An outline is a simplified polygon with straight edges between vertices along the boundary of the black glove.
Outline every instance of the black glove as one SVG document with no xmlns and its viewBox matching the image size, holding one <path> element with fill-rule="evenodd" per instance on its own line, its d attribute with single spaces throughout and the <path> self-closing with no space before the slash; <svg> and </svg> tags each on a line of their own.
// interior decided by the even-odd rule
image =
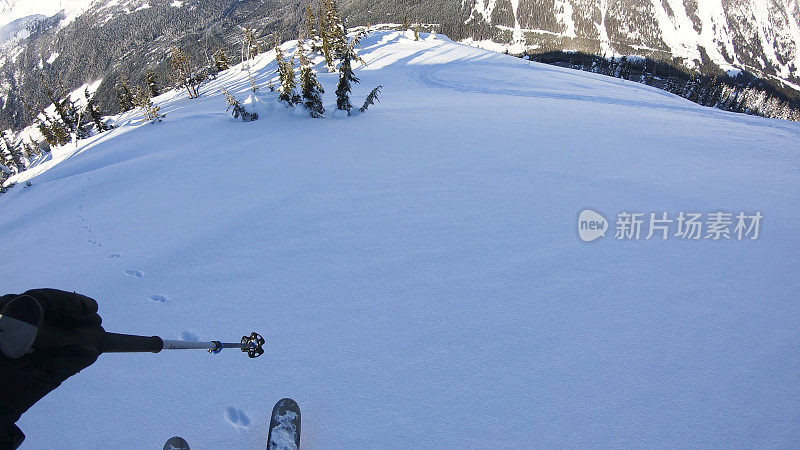
<svg viewBox="0 0 800 450">
<path fill-rule="evenodd" d="M 11 359 L 0 353 L 0 425 L 0 449 L 15 448 L 21 444 L 24 435 L 15 424 L 23 413 L 44 396 L 56 388 L 65 380 L 96 361 L 99 355 L 97 348 L 72 344 L 67 346 L 52 346 L 45 348 L 36 348 L 33 352 L 16 359 Z M 97 328 L 102 330 L 100 317 L 97 313 L 98 306 L 96 301 L 80 294 L 51 289 L 35 289 L 23 293 L 36 299 L 42 307 L 44 313 L 42 327 L 58 332 Z M 18 296 L 12 294 L 0 297 L 0 310 Z"/>
</svg>

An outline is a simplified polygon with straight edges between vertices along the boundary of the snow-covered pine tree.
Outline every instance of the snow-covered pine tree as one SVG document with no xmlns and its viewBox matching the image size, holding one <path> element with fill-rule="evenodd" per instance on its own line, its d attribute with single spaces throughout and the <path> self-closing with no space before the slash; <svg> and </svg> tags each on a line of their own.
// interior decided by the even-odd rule
<svg viewBox="0 0 800 450">
<path fill-rule="evenodd" d="M 255 81 L 255 80 L 249 68 L 247 69 L 248 79 L 249 81 L 251 86 L 251 90 L 252 92 L 256 92 L 259 88 Z"/>
<path fill-rule="evenodd" d="M 49 143 L 45 141 L 33 141 L 33 143 L 38 149 L 40 153 L 45 154 L 50 154 L 51 152 L 51 147 Z"/>
<path fill-rule="evenodd" d="M 240 118 L 244 122 L 249 122 L 257 120 L 259 116 L 256 112 L 248 112 L 228 90 L 222 87 L 221 91 L 226 97 L 226 112 L 231 112 L 233 118 Z"/>
<path fill-rule="evenodd" d="M 303 103 L 312 118 L 317 118 L 322 117 L 325 112 L 320 95 L 325 91 L 317 79 L 316 74 L 311 65 L 310 61 L 303 50 L 302 44 L 298 44 L 298 49 L 300 69 L 300 81 Z"/>
<path fill-rule="evenodd" d="M 319 15 L 320 19 L 320 34 L 323 42 L 322 49 L 329 72 L 333 72 L 336 70 L 335 61 L 345 50 L 347 46 L 347 42 L 343 23 L 334 0 L 320 0 L 320 11 Z"/>
<path fill-rule="evenodd" d="M 326 8 L 327 8 L 327 4 L 325 0 L 319 0 L 319 7 L 318 15 L 319 19 L 319 34 L 321 41 L 321 45 L 320 49 L 326 61 L 326 65 L 329 72 L 333 72 L 334 64 L 334 54 L 328 32 L 327 33 L 328 23 L 326 19 L 327 15 Z"/>
<path fill-rule="evenodd" d="M 50 127 L 40 118 L 41 114 L 36 112 L 24 97 L 20 97 L 21 102 L 32 118 L 33 118 L 33 122 L 48 144 L 49 145 L 58 145 L 56 142 L 57 140 Z"/>
<path fill-rule="evenodd" d="M 317 29 L 317 22 L 310 4 L 307 4 L 305 8 L 305 13 L 303 27 L 304 25 L 304 31 L 305 37 L 311 40 L 312 42 L 315 41 L 318 34 Z"/>
<path fill-rule="evenodd" d="M 46 82 L 43 74 L 40 74 L 42 85 L 48 98 L 54 106 L 56 113 L 59 118 L 61 123 L 66 130 L 68 135 L 72 133 L 77 134 L 78 132 L 78 119 L 74 104 L 68 95 L 62 97 L 61 95 L 56 95 Z M 63 94 L 63 86 L 61 90 Z"/>
<path fill-rule="evenodd" d="M 39 122 L 36 126 L 42 136 L 49 145 L 57 145 L 57 139 L 51 128 L 43 122 Z"/>
<path fill-rule="evenodd" d="M 28 142 L 23 142 L 22 145 L 23 150 L 29 160 L 31 160 L 35 158 L 41 154 L 41 151 L 38 145 L 30 141 Z"/>
<path fill-rule="evenodd" d="M 248 27 L 246 27 L 242 29 L 243 31 L 242 56 L 242 62 L 253 58 L 261 52 L 261 48 L 255 36 L 255 30 Z"/>
<path fill-rule="evenodd" d="M 9 156 L 10 156 L 10 150 L 12 147 L 12 145 L 9 138 L 8 138 L 6 134 L 7 130 L 0 132 L 0 144 L 2 144 L 2 148 L 0 148 L 0 149 L 3 153 L 4 157 Z"/>
<path fill-rule="evenodd" d="M 149 91 L 151 97 L 155 97 L 161 94 L 160 93 L 158 86 L 155 72 L 153 70 L 147 69 L 145 78 Z"/>
<path fill-rule="evenodd" d="M 363 113 L 367 111 L 370 106 L 376 102 L 380 102 L 378 96 L 383 86 L 379 85 L 370 92 L 366 98 L 362 106 L 359 110 Z"/>
<path fill-rule="evenodd" d="M 100 133 L 109 130 L 113 127 L 105 123 L 102 119 L 102 114 L 98 108 L 94 100 L 94 99 L 86 88 L 85 95 L 87 102 L 84 115 L 89 117 L 89 118 L 94 124 L 96 128 L 98 133 Z"/>
<path fill-rule="evenodd" d="M 195 68 L 188 56 L 177 46 L 173 46 L 171 49 L 170 61 L 173 72 L 173 78 L 178 85 L 186 89 L 190 99 L 199 98 L 198 86 L 202 83 L 203 77 L 195 73 Z"/>
<path fill-rule="evenodd" d="M 21 171 L 16 165 L 13 157 L 8 147 L 7 148 L 4 142 L 0 149 L 0 164 L 2 167 L 11 171 L 10 173 L 18 173 Z M 5 170 L 2 171 L 5 172 Z"/>
<path fill-rule="evenodd" d="M 15 144 L 15 140 L 14 137 L 9 130 L 4 130 L 0 135 L 2 141 L 4 153 L 4 165 L 15 168 L 16 172 L 20 172 L 26 169 L 26 164 L 21 150 L 19 146 Z"/>
<path fill-rule="evenodd" d="M 142 87 L 137 86 L 134 98 L 135 106 L 141 110 L 145 121 L 152 123 L 161 122 L 165 115 L 160 113 L 160 107 L 153 104 L 148 91 L 141 88 Z"/>
<path fill-rule="evenodd" d="M 55 138 L 55 143 L 50 145 L 55 145 L 62 146 L 67 144 L 71 141 L 71 137 L 68 130 L 57 120 L 47 116 L 47 120 L 45 121 L 45 125 L 50 129 L 52 133 Z"/>
<path fill-rule="evenodd" d="M 119 79 L 116 84 L 116 88 L 118 100 L 120 107 L 122 111 L 127 111 L 134 108 L 133 101 L 133 93 L 129 85 L 125 75 L 120 75 Z"/>
<path fill-rule="evenodd" d="M 286 60 L 280 45 L 276 45 L 275 51 L 276 53 L 277 70 L 280 80 L 280 85 L 278 89 L 280 100 L 286 102 L 288 106 L 293 106 L 300 102 L 302 98 L 295 92 L 296 86 L 294 67 L 294 57 Z"/>
<path fill-rule="evenodd" d="M 352 107 L 349 96 L 351 92 L 351 83 L 358 83 L 359 79 L 355 75 L 352 68 L 352 60 L 357 58 L 353 45 L 347 45 L 341 56 L 342 62 L 339 71 L 340 73 L 336 91 L 337 103 L 337 109 L 346 111 L 349 117 Z"/>
<path fill-rule="evenodd" d="M 212 60 L 215 67 L 218 72 L 226 70 L 229 68 L 229 63 L 226 54 L 222 48 L 218 48 L 212 55 Z"/>
<path fill-rule="evenodd" d="M 32 117 L 37 124 L 37 127 L 45 139 L 48 145 L 53 146 L 57 146 L 64 145 L 70 142 L 70 137 L 69 133 L 59 121 L 50 117 L 45 111 L 38 113 L 34 111 L 30 104 L 26 101 L 24 97 L 21 97 L 21 101 Z"/>
</svg>

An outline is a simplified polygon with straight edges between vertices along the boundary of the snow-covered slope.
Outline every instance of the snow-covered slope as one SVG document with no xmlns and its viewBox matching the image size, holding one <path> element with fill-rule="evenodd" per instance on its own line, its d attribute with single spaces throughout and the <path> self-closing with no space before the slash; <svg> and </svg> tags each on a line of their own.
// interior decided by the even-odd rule
<svg viewBox="0 0 800 450">
<path fill-rule="evenodd" d="M 4 25 L 0 26 L 0 46 L 4 45 L 10 42 L 15 43 L 26 38 L 30 35 L 29 27 L 39 21 L 46 19 L 46 16 L 36 14 L 14 20 Z"/>
<path fill-rule="evenodd" d="M 87 9 L 94 2 L 99 0 L 0 0 L 0 26 L 25 17 L 37 15 L 51 16 L 63 11 L 66 19 L 72 18 L 80 14 Z"/>
<path fill-rule="evenodd" d="M 43 285 L 82 292 L 100 300 L 105 329 L 177 339 L 235 339 L 255 329 L 267 338 L 266 355 L 253 361 L 235 352 L 108 355 L 48 396 L 21 419 L 30 448 L 159 448 L 168 437 L 181 434 L 196 448 L 263 449 L 271 403 L 289 395 L 303 408 L 303 448 L 471 448 L 632 447 L 794 447 L 800 439 L 798 387 L 800 292 L 797 206 L 800 202 L 800 125 L 704 108 L 647 86 L 529 62 L 427 36 L 418 43 L 397 33 L 379 33 L 366 38 L 355 99 L 383 84 L 382 102 L 362 116 L 312 119 L 277 105 L 265 86 L 260 90 L 262 119 L 248 124 L 227 118 L 219 87 L 229 87 L 242 99 L 250 86 L 246 74 L 233 68 L 205 86 L 199 101 L 174 92 L 157 98 L 167 115 L 165 123 L 140 126 L 134 113 L 119 118 L 120 127 L 74 149 L 66 149 L 27 188 L 19 185 L 0 198 L 0 243 L 6 262 L 0 285 L 9 293 Z M 760 212 L 764 218 L 758 240 L 614 240 L 613 231 L 591 244 L 578 240 L 576 219 L 583 208 L 596 209 L 613 222 L 618 212 Z M 267 53 L 252 68 L 261 86 L 275 68 Z M 326 107 L 332 109 L 335 75 L 322 74 Z"/>
</svg>

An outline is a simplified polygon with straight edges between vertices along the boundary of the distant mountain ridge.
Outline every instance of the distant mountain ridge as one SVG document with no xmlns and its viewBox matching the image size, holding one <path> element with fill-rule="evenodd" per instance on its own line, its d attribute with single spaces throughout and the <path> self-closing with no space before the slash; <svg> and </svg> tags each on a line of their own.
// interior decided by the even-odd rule
<svg viewBox="0 0 800 450">
<path fill-rule="evenodd" d="M 799 0 L 445 0 L 440 1 L 340 0 L 338 4 L 349 26 L 366 24 L 416 22 L 437 25 L 438 31 L 460 41 L 514 53 L 565 50 L 611 56 L 615 54 L 640 55 L 711 73 L 749 71 L 800 92 L 800 48 L 800 11 Z M 41 14 L 49 17 L 64 9 L 64 14 L 52 20 L 59 25 L 39 28 L 21 44 L 0 56 L 0 129 L 22 127 L 31 121 L 21 102 L 22 97 L 38 107 L 45 106 L 39 74 L 54 85 L 62 83 L 67 91 L 102 78 L 97 101 L 107 112 L 117 112 L 113 87 L 120 73 L 141 84 L 146 69 L 154 69 L 161 84 L 170 84 L 167 59 L 169 46 L 179 45 L 199 63 L 206 64 L 209 52 L 221 47 L 234 59 L 241 49 L 241 25 L 255 28 L 263 46 L 270 47 L 275 35 L 283 39 L 296 38 L 306 2 L 275 0 L 46 0 L 35 3 Z M 0 0 L 0 18 L 37 12 L 32 3 L 20 0 Z"/>
<path fill-rule="evenodd" d="M 696 68 L 712 64 L 724 69 L 744 69 L 778 78 L 799 85 L 798 72 L 800 65 L 800 6 L 797 0 L 563 0 L 473 0 L 468 2 L 471 13 L 469 21 L 477 31 L 489 25 L 492 39 L 515 46 L 519 50 L 533 47 L 546 50 L 578 50 L 601 54 L 632 54 L 680 59 L 687 67 Z"/>
<path fill-rule="evenodd" d="M 0 0 L 0 27 L 17 20 L 31 16 L 42 16 L 49 17 L 63 11 L 66 17 L 71 17 L 79 14 L 86 10 L 93 2 L 102 0 Z"/>
</svg>

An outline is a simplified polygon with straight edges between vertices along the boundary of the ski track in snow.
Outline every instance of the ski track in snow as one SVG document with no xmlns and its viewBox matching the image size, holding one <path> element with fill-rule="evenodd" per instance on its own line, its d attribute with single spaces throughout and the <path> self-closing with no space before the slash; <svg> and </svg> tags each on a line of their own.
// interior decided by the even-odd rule
<svg viewBox="0 0 800 450">
<path fill-rule="evenodd" d="M 234 350 L 105 355 L 36 404 L 20 421 L 29 448 L 159 448 L 169 436 L 182 435 L 194 448 L 264 449 L 271 405 L 280 398 L 295 397 L 303 410 L 303 448 L 554 448 L 563 447 L 792 448 L 800 441 L 798 387 L 800 292 L 797 206 L 800 202 L 800 124 L 741 115 L 700 107 L 656 89 L 597 75 L 533 63 L 423 35 L 419 43 L 402 33 L 380 32 L 362 40 L 366 68 L 358 68 L 352 103 L 359 104 L 372 88 L 382 84 L 381 102 L 351 118 L 331 114 L 337 77 L 318 66 L 328 118 L 315 120 L 277 104 L 265 85 L 276 69 L 271 51 L 252 61 L 262 119 L 248 124 L 228 118 L 219 88 L 226 87 L 241 100 L 250 94 L 247 73 L 236 66 L 203 86 L 201 99 L 191 100 L 175 90 L 153 99 L 168 116 L 162 124 L 141 126 L 138 111 L 117 117 L 117 129 L 56 152 L 53 159 L 15 181 L 40 173 L 30 189 L 15 188 L 0 197 L 0 246 L 21 269 L 0 278 L 8 293 L 44 286 L 78 291 L 98 299 L 105 330 L 171 338 L 234 341 L 254 330 L 266 337 L 265 355 L 253 360 Z M 612 232 L 588 245 L 577 239 L 575 216 L 586 207 L 602 212 L 612 225 L 618 212 L 762 212 L 762 235 L 757 241 L 616 241 Z M 102 241 L 103 250 L 87 245 L 87 240 Z"/>
</svg>

